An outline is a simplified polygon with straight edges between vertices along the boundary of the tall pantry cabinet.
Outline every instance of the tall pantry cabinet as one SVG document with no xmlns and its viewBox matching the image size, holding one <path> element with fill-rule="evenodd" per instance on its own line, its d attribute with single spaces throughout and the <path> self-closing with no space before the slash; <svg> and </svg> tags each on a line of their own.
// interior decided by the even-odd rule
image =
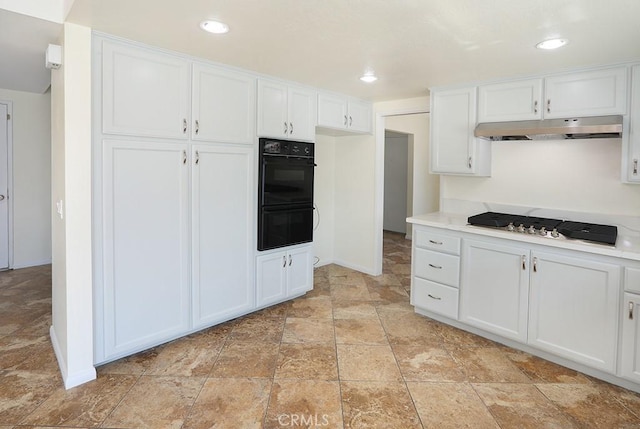
<svg viewBox="0 0 640 429">
<path fill-rule="evenodd" d="M 93 48 L 94 186 L 94 280 L 95 364 L 103 363 L 161 343 L 193 331 L 246 313 L 255 307 L 253 283 L 254 260 L 253 256 L 255 197 L 255 77 L 117 40 L 95 35 Z"/>
</svg>

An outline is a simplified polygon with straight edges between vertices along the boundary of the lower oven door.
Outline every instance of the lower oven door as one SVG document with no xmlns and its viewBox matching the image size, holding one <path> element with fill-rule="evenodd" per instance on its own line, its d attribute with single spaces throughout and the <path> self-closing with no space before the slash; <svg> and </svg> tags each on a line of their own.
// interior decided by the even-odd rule
<svg viewBox="0 0 640 429">
<path fill-rule="evenodd" d="M 313 239 L 313 207 L 298 207 L 290 208 L 262 208 L 259 213 L 258 232 L 258 250 L 267 250 L 297 244 L 311 242 Z"/>
</svg>

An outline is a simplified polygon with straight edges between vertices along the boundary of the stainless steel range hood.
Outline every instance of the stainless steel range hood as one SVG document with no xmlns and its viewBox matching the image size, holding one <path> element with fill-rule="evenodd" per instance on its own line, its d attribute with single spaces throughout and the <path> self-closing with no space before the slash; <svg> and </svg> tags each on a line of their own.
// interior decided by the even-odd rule
<svg viewBox="0 0 640 429">
<path fill-rule="evenodd" d="M 474 136 L 492 140 L 540 140 L 563 139 L 610 138 L 620 138 L 622 134 L 622 116 L 608 116 L 562 119 L 553 119 L 522 121 L 483 123 L 477 125 Z"/>
</svg>

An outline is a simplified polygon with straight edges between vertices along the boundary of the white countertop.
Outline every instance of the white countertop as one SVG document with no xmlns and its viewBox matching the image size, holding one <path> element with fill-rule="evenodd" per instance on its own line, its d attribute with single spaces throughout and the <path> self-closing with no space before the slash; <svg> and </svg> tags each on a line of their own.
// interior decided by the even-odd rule
<svg viewBox="0 0 640 429">
<path fill-rule="evenodd" d="M 468 215 L 439 212 L 424 214 L 407 218 L 409 223 L 486 236 L 506 239 L 564 249 L 573 250 L 626 259 L 640 261 L 640 236 L 621 236 L 619 232 L 615 246 L 570 239 L 562 237 L 556 239 L 512 232 L 503 230 L 471 225 L 467 223 Z"/>
</svg>

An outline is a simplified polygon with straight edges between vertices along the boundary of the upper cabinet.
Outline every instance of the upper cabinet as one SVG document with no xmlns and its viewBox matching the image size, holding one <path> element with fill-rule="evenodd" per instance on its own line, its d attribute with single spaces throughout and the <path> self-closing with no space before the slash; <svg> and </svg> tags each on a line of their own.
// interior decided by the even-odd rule
<svg viewBox="0 0 640 429">
<path fill-rule="evenodd" d="M 431 173 L 485 176 L 490 175 L 490 141 L 474 138 L 474 130 L 476 123 L 476 87 L 441 91 L 431 91 Z"/>
<path fill-rule="evenodd" d="M 545 79 L 545 89 L 544 118 L 563 118 L 579 116 L 621 115 L 626 113 L 627 99 L 627 67 L 614 68 L 567 74 L 549 77 Z"/>
<path fill-rule="evenodd" d="M 311 141 L 315 140 L 316 92 L 303 87 L 291 86 L 279 82 L 262 79 L 258 79 L 258 108 L 257 133 L 259 137 L 288 138 L 294 140 L 304 140 Z"/>
<path fill-rule="evenodd" d="M 103 90 L 102 107 L 102 131 L 106 134 L 131 135 L 177 139 L 185 140 L 189 137 L 188 133 L 190 81 L 189 76 L 190 66 L 189 62 L 177 57 L 108 41 L 102 41 L 102 60 Z"/>
<path fill-rule="evenodd" d="M 229 143 L 253 144 L 255 137 L 255 92 L 256 78 L 251 75 L 222 68 L 199 64 L 194 64 L 193 68 L 191 136 L 192 140 Z"/>
<path fill-rule="evenodd" d="M 639 170 L 640 154 L 640 65 L 636 65 L 632 67 L 631 88 L 631 98 L 629 120 L 629 133 L 626 150 L 623 149 L 622 168 L 622 180 L 626 182 L 635 183 L 640 183 L 640 174 Z"/>
<path fill-rule="evenodd" d="M 582 116 L 622 115 L 626 113 L 627 71 L 625 67 L 614 68 L 559 75 L 550 77 L 515 81 L 479 86 L 478 115 L 478 122 L 492 122 L 541 119 L 546 118 L 564 118 Z"/>
<path fill-rule="evenodd" d="M 371 133 L 372 129 L 372 107 L 370 103 L 363 101 L 335 94 L 325 93 L 318 94 L 318 126 L 339 130 L 346 130 L 351 132 L 366 133 Z"/>
<path fill-rule="evenodd" d="M 531 79 L 512 82 L 489 85 L 483 85 L 479 87 L 478 118 L 478 122 L 492 122 L 542 119 L 542 79 Z"/>
</svg>

